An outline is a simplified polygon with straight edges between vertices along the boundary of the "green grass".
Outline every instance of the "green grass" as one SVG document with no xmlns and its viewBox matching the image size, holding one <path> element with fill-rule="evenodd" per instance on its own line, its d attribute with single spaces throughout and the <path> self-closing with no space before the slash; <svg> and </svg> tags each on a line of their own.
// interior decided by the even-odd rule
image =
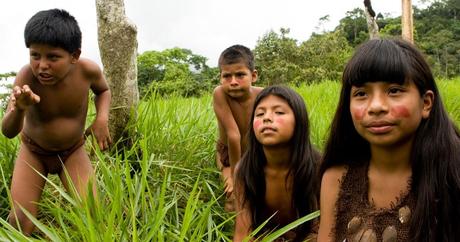
<svg viewBox="0 0 460 242">
<path fill-rule="evenodd" d="M 0 135 L 0 240 L 29 241 L 41 240 L 64 241 L 230 241 L 233 232 L 234 214 L 223 211 L 223 189 L 215 163 L 214 151 L 217 129 L 217 125 L 211 105 L 211 94 L 200 98 L 172 98 L 163 100 L 154 96 L 141 101 L 138 111 L 140 118 L 133 124 L 140 134 L 131 150 L 125 150 L 123 154 L 102 153 L 87 143 L 87 149 L 91 155 L 97 174 L 98 199 L 90 198 L 83 202 L 66 194 L 56 176 L 51 176 L 40 202 L 40 213 L 36 222 L 38 232 L 31 238 L 24 237 L 5 222 L 9 209 L 8 193 L 14 161 L 19 143 L 17 138 L 10 140 Z M 325 82 L 318 84 L 300 87 L 296 90 L 305 98 L 310 120 L 312 141 L 320 150 L 324 145 L 325 139 L 338 99 L 339 84 L 335 82 Z M 460 79 L 439 82 L 442 96 L 449 113 L 456 123 L 460 125 Z M 274 232 L 265 239 L 270 241 L 282 233 L 282 227 L 278 232 Z M 311 218 L 305 217 L 283 229 L 288 229 Z M 314 213 L 310 217 L 316 217 L 319 213 Z"/>
</svg>

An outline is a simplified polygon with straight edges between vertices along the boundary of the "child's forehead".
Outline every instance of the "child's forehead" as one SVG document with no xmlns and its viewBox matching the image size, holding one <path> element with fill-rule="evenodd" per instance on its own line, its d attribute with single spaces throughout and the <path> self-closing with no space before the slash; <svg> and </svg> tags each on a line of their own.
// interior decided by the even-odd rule
<svg viewBox="0 0 460 242">
<path fill-rule="evenodd" d="M 285 106 L 290 107 L 288 102 L 283 98 L 279 96 L 271 94 L 267 96 L 262 98 L 257 105 L 257 108 L 268 107 L 283 107 Z"/>
<path fill-rule="evenodd" d="M 30 45 L 29 50 L 32 51 L 49 52 L 66 52 L 68 53 L 64 48 L 47 44 L 43 43 L 34 43 Z"/>
<path fill-rule="evenodd" d="M 220 67 L 221 72 L 226 72 L 243 71 L 250 71 L 249 67 L 247 66 L 245 62 L 241 61 L 239 62 L 227 64 L 222 64 Z"/>
</svg>

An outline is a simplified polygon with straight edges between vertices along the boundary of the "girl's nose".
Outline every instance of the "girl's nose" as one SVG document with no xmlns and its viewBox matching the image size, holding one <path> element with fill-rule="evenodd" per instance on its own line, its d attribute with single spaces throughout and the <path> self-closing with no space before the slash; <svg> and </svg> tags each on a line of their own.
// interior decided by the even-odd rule
<svg viewBox="0 0 460 242">
<path fill-rule="evenodd" d="M 369 106 L 368 110 L 369 114 L 377 114 L 384 113 L 388 111 L 388 107 L 387 100 L 384 94 L 375 94 L 370 100 Z"/>
<path fill-rule="evenodd" d="M 272 115 L 269 113 L 268 113 L 264 115 L 263 120 L 264 123 L 268 122 L 272 122 Z"/>
</svg>

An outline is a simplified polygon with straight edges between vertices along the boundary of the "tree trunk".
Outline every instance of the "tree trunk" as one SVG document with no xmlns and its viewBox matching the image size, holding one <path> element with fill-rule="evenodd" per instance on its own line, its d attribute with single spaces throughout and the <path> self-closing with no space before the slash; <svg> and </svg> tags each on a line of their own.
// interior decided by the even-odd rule
<svg viewBox="0 0 460 242">
<path fill-rule="evenodd" d="M 379 29 L 375 19 L 375 11 L 372 9 L 371 2 L 370 0 L 364 0 L 365 10 L 365 14 L 367 22 L 368 30 L 370 38 L 370 39 L 374 39 L 379 38 Z"/>
<path fill-rule="evenodd" d="M 413 22 L 412 5 L 411 0 L 402 0 L 402 14 L 401 18 L 402 32 L 402 38 L 412 43 L 414 42 L 413 35 Z"/>
<path fill-rule="evenodd" d="M 121 140 L 120 144 L 132 144 L 129 138 L 132 131 L 127 130 L 128 121 L 132 115 L 136 115 L 136 108 L 139 101 L 139 95 L 137 81 L 137 28 L 132 22 L 128 20 L 125 14 L 124 4 L 123 0 L 96 0 L 96 7 L 98 19 L 98 40 L 101 58 L 104 68 L 104 74 L 109 84 L 112 95 L 112 104 L 109 117 L 109 127 L 114 143 Z"/>
</svg>

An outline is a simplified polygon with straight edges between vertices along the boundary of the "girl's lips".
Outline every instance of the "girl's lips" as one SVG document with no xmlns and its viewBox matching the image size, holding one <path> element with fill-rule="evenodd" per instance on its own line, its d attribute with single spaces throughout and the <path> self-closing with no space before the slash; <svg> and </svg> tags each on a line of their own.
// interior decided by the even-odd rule
<svg viewBox="0 0 460 242">
<path fill-rule="evenodd" d="M 276 129 L 275 129 L 271 127 L 265 127 L 261 129 L 261 133 L 263 134 L 276 132 Z"/>
<path fill-rule="evenodd" d="M 371 133 L 376 134 L 383 134 L 389 132 L 393 127 L 393 125 L 380 125 L 378 126 L 368 126 L 367 128 Z"/>
</svg>

